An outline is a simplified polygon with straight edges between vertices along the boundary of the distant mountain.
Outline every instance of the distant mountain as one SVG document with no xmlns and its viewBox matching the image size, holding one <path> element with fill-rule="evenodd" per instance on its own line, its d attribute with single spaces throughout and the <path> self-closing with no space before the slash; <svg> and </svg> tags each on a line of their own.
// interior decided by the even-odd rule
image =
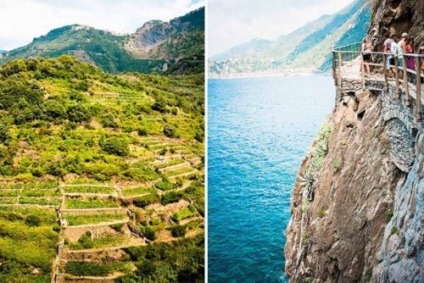
<svg viewBox="0 0 424 283">
<path fill-rule="evenodd" d="M 250 75 L 275 74 L 281 73 L 286 74 L 300 72 L 318 72 L 327 71 L 331 65 L 331 50 L 332 46 L 337 46 L 361 41 L 366 34 L 370 20 L 370 8 L 367 0 L 356 0 L 350 5 L 334 15 L 327 15 L 307 24 L 295 31 L 287 35 L 283 35 L 273 41 L 255 39 L 243 44 L 237 46 L 221 54 L 212 57 L 209 61 L 209 71 L 210 77 L 234 77 Z"/>
<path fill-rule="evenodd" d="M 6 53 L 8 51 L 4 50 L 0 50 L 0 54 Z"/>
<path fill-rule="evenodd" d="M 34 39 L 30 44 L 8 52 L 6 56 L 0 60 L 0 65 L 15 58 L 40 57 L 57 57 L 64 54 L 72 55 L 81 60 L 94 64 L 111 73 L 127 72 L 160 73 L 177 74 L 200 73 L 204 71 L 204 8 L 200 8 L 185 15 L 174 19 L 168 23 L 156 20 L 146 23 L 132 35 L 117 35 L 110 32 L 80 25 L 70 25 L 52 30 L 48 34 Z"/>
</svg>

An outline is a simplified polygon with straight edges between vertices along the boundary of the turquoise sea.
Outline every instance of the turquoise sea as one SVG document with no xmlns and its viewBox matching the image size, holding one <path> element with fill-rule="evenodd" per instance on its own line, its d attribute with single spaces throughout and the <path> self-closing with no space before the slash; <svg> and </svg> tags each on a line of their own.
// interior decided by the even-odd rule
<svg viewBox="0 0 424 283">
<path fill-rule="evenodd" d="M 334 106 L 335 94 L 332 78 L 328 76 L 306 76 L 301 77 L 267 78 L 223 80 L 209 80 L 208 85 L 208 252 L 208 282 L 285 282 L 283 249 L 285 242 L 284 232 L 290 217 L 290 195 L 297 171 L 315 136 Z"/>
</svg>

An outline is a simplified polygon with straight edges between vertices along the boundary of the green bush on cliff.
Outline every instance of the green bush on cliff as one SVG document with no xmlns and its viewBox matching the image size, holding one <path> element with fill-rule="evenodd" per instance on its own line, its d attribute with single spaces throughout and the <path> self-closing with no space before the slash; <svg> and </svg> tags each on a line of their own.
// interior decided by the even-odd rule
<svg viewBox="0 0 424 283">
<path fill-rule="evenodd" d="M 362 277 L 362 280 L 360 280 L 364 283 L 366 283 L 371 282 L 373 271 L 373 269 L 372 268 L 368 268 L 365 273 Z"/>
<path fill-rule="evenodd" d="M 317 215 L 319 218 L 323 218 L 326 214 L 326 211 L 322 209 L 320 209 L 319 211 L 318 209 Z"/>
<path fill-rule="evenodd" d="M 392 235 L 397 234 L 395 235 L 399 234 L 399 228 L 395 226 L 394 225 L 391 229 L 391 233 L 390 234 Z"/>
</svg>

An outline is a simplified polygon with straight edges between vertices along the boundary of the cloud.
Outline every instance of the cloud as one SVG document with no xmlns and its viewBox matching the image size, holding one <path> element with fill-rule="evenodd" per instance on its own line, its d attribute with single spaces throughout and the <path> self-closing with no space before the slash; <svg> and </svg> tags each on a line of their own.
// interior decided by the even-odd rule
<svg viewBox="0 0 424 283">
<path fill-rule="evenodd" d="M 224 51 L 236 45 L 254 38 L 274 39 L 280 35 L 289 33 L 309 22 L 314 20 L 325 14 L 333 14 L 354 1 L 352 0 L 265 0 L 209 0 L 208 9 L 208 55 L 212 56 Z"/>
<path fill-rule="evenodd" d="M 205 0 L 122 0 L 118 1 L 114 0 L 64 0 L 60 1 L 54 0 L 2 0 L 0 11 L 0 49 L 4 49 L 9 50 L 30 43 L 34 37 L 42 35 L 55 28 L 71 24 L 79 24 L 88 25 L 100 29 L 105 29 L 116 32 L 123 33 L 129 33 L 133 32 L 144 23 L 150 20 L 157 19 L 166 21 L 185 14 L 190 11 L 205 5 Z"/>
</svg>

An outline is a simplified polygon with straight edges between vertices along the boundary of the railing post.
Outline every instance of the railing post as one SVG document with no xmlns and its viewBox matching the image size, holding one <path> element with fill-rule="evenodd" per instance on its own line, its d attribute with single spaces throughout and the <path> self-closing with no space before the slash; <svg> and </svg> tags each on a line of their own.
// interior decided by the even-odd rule
<svg viewBox="0 0 424 283">
<path fill-rule="evenodd" d="M 421 65 L 422 59 L 421 57 L 417 57 L 415 58 L 416 66 L 416 72 L 417 76 L 416 81 L 416 118 L 417 122 L 421 122 L 422 111 L 421 100 Z"/>
<path fill-rule="evenodd" d="M 399 83 L 399 74 L 398 63 L 398 59 L 397 55 L 394 55 L 395 69 L 395 80 L 396 90 L 396 94 L 399 100 L 401 98 L 400 94 Z M 408 99 L 406 104 L 408 105 Z"/>
<path fill-rule="evenodd" d="M 407 62 L 407 57 L 404 53 L 403 58 L 403 77 L 405 93 L 406 96 L 408 101 L 410 100 L 409 90 L 408 77 L 408 70 L 406 62 Z"/>
<path fill-rule="evenodd" d="M 360 59 L 361 57 L 360 61 L 361 59 L 361 70 L 362 84 L 362 88 L 364 91 L 365 87 L 365 68 L 363 56 L 361 51 Z"/>
<path fill-rule="evenodd" d="M 383 55 L 384 69 L 384 75 L 386 90 L 387 91 L 389 90 L 388 77 L 387 61 L 387 57 L 388 55 L 384 53 Z"/>
<path fill-rule="evenodd" d="M 338 60 L 339 60 L 338 65 L 339 71 L 338 69 L 339 73 L 339 77 L 338 86 L 341 87 L 342 77 L 342 56 L 341 52 L 338 52 Z"/>
<path fill-rule="evenodd" d="M 335 83 L 337 82 L 336 77 L 336 57 L 334 49 L 332 52 L 332 70 L 333 78 Z"/>
</svg>

